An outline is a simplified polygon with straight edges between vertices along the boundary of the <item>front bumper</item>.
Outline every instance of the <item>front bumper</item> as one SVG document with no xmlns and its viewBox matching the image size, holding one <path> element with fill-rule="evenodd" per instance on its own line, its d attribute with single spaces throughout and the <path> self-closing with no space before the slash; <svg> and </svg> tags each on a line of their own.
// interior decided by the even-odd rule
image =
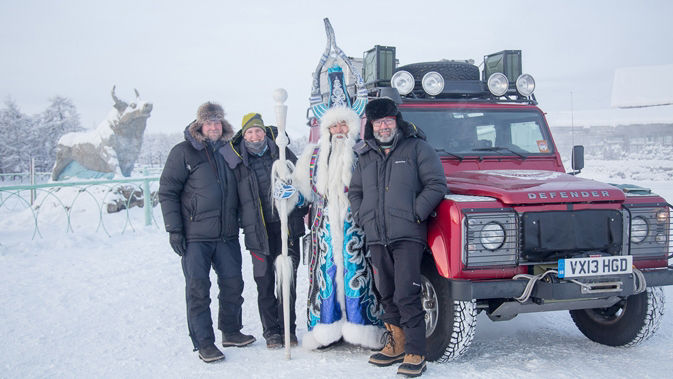
<svg viewBox="0 0 673 379">
<path fill-rule="evenodd" d="M 582 287 L 575 283 L 561 279 L 551 282 L 537 281 L 530 296 L 531 301 L 537 304 L 548 302 L 616 297 L 623 297 L 635 294 L 634 274 L 627 274 L 599 278 L 594 280 L 588 279 L 592 282 L 599 282 L 620 283 L 619 290 L 600 292 L 583 293 Z M 505 299 L 513 299 L 522 295 L 528 282 L 522 279 L 490 280 L 481 280 L 477 281 L 449 279 L 450 289 L 453 300 L 468 301 L 472 300 Z M 641 270 L 645 278 L 647 287 L 673 285 L 673 267 Z M 562 309 L 572 309 L 570 308 L 558 308 Z"/>
</svg>

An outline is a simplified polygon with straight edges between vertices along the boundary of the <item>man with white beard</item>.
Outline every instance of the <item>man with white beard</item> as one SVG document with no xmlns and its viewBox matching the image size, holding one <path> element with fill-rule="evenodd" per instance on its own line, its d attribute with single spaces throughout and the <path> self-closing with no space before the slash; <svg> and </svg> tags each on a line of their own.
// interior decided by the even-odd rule
<svg viewBox="0 0 673 379">
<path fill-rule="evenodd" d="M 366 256 L 368 252 L 362 229 L 353 222 L 347 192 L 356 158 L 352 149 L 359 135 L 361 118 L 350 108 L 337 106 L 326 111 L 320 120 L 321 136 L 318 144 L 308 146 L 298 161 L 293 176 L 293 182 L 305 200 L 311 203 L 309 245 L 305 260 L 309 265 L 309 282 L 307 320 L 308 333 L 303 337 L 302 346 L 311 349 L 327 346 L 342 339 L 346 342 L 370 348 L 378 348 L 382 346 L 381 338 L 384 331 L 380 318 L 382 310 L 374 291 L 372 269 Z"/>
</svg>

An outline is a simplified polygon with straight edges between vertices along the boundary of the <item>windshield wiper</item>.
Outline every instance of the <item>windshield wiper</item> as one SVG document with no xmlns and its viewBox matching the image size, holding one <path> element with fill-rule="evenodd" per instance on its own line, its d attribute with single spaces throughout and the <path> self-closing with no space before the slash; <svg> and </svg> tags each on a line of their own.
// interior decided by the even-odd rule
<svg viewBox="0 0 673 379">
<path fill-rule="evenodd" d="M 462 156 L 458 155 L 454 153 L 449 152 L 446 150 L 442 148 L 435 148 L 435 152 L 436 151 L 439 153 L 443 153 L 447 155 L 451 156 L 458 159 L 460 161 L 461 161 L 465 158 Z"/>
<path fill-rule="evenodd" d="M 506 147 L 494 146 L 496 147 L 492 147 L 474 148 L 471 150 L 476 151 L 507 151 L 520 157 L 524 160 L 526 159 L 526 156 L 520 153 L 515 151 L 510 148 Z"/>
</svg>

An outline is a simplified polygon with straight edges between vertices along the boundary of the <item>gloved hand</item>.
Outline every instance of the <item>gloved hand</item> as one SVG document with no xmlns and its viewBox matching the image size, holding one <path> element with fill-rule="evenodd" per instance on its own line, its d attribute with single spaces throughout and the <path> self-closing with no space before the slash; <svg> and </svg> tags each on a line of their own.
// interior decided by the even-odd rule
<svg viewBox="0 0 673 379">
<path fill-rule="evenodd" d="M 183 234 L 178 232 L 172 232 L 169 237 L 169 241 L 172 248 L 178 256 L 183 256 L 186 252 L 186 243 L 185 238 Z"/>
<path fill-rule="evenodd" d="M 287 184 L 282 181 L 278 181 L 274 184 L 273 193 L 273 197 L 278 200 L 289 199 L 297 193 L 296 188 L 289 184 Z"/>
</svg>

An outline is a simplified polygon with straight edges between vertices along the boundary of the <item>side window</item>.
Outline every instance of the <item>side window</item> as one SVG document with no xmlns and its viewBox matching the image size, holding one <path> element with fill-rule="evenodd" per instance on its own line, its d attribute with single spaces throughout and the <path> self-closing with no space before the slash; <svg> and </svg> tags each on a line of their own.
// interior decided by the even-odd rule
<svg viewBox="0 0 673 379">
<path fill-rule="evenodd" d="M 487 147 L 491 147 L 495 146 L 496 136 L 496 131 L 494 125 L 479 125 L 476 127 L 477 135 L 477 147 L 482 148 Z"/>
<path fill-rule="evenodd" d="M 542 150 L 546 145 L 546 141 L 543 140 L 543 136 L 537 123 L 533 122 L 523 122 L 519 123 L 512 123 L 510 127 L 511 131 L 511 143 L 528 152 L 533 153 L 548 152 Z"/>
</svg>

